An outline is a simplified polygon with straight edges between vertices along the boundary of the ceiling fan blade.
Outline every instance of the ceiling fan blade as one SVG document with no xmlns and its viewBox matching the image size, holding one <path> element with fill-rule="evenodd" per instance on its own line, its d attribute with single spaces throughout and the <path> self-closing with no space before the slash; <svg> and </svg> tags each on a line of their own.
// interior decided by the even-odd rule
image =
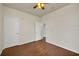
<svg viewBox="0 0 79 59">
<path fill-rule="evenodd" d="M 33 9 L 37 8 L 37 6 L 36 4 L 33 8 L 35 8 Z"/>
<path fill-rule="evenodd" d="M 42 7 L 42 11 L 43 10 L 46 8 Z"/>
</svg>

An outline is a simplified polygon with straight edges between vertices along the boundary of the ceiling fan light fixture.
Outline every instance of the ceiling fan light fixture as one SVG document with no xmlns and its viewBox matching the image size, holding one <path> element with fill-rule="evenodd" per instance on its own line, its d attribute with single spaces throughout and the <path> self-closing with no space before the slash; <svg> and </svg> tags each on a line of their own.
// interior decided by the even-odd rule
<svg viewBox="0 0 79 59">
<path fill-rule="evenodd" d="M 45 4 L 41 3 L 41 7 L 44 7 L 44 5 Z"/>
<path fill-rule="evenodd" d="M 39 3 L 38 2 L 37 7 L 41 9 L 41 3 Z"/>
<path fill-rule="evenodd" d="M 36 3 L 38 4 L 34 6 L 34 9 L 37 8 L 44 10 L 45 8 L 44 7 L 44 3 Z"/>
</svg>

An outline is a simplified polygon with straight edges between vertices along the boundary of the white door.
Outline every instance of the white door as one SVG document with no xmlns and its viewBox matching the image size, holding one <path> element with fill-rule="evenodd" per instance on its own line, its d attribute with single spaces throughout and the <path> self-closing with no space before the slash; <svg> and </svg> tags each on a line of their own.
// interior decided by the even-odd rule
<svg viewBox="0 0 79 59">
<path fill-rule="evenodd" d="M 20 19 L 14 16 L 13 16 L 7 15 L 9 16 L 5 16 L 4 19 L 4 44 L 5 42 L 4 48 L 14 46 L 18 44 L 19 43 L 19 39 L 20 27 Z"/>
<path fill-rule="evenodd" d="M 37 22 L 35 23 L 36 35 L 36 40 L 39 40 L 44 38 L 42 37 L 46 37 L 46 33 L 45 29 L 47 28 L 45 28 L 46 26 L 47 25 L 41 22 Z"/>
<path fill-rule="evenodd" d="M 40 21 L 39 23 L 38 20 L 35 24 L 35 30 L 36 34 L 35 32 L 36 36 L 36 40 L 38 40 L 42 39 L 41 36 L 41 29 L 42 25 Z"/>
</svg>

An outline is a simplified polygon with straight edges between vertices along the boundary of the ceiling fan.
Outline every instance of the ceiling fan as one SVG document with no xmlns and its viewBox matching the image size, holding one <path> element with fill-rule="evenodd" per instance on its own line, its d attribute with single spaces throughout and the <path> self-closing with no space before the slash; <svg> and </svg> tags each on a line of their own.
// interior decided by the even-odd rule
<svg viewBox="0 0 79 59">
<path fill-rule="evenodd" d="M 44 10 L 45 8 L 45 4 L 43 3 L 38 3 L 33 7 L 34 9 L 38 8 Z"/>
</svg>

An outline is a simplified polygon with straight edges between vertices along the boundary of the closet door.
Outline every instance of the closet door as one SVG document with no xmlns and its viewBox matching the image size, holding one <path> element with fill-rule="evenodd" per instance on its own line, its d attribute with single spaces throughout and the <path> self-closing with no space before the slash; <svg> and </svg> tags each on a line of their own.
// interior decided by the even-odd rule
<svg viewBox="0 0 79 59">
<path fill-rule="evenodd" d="M 8 15 L 4 17 L 4 44 L 5 42 L 4 48 L 14 46 L 18 44 L 19 43 L 19 39 L 20 27 L 20 19 L 14 16 L 12 16 Z"/>
</svg>

